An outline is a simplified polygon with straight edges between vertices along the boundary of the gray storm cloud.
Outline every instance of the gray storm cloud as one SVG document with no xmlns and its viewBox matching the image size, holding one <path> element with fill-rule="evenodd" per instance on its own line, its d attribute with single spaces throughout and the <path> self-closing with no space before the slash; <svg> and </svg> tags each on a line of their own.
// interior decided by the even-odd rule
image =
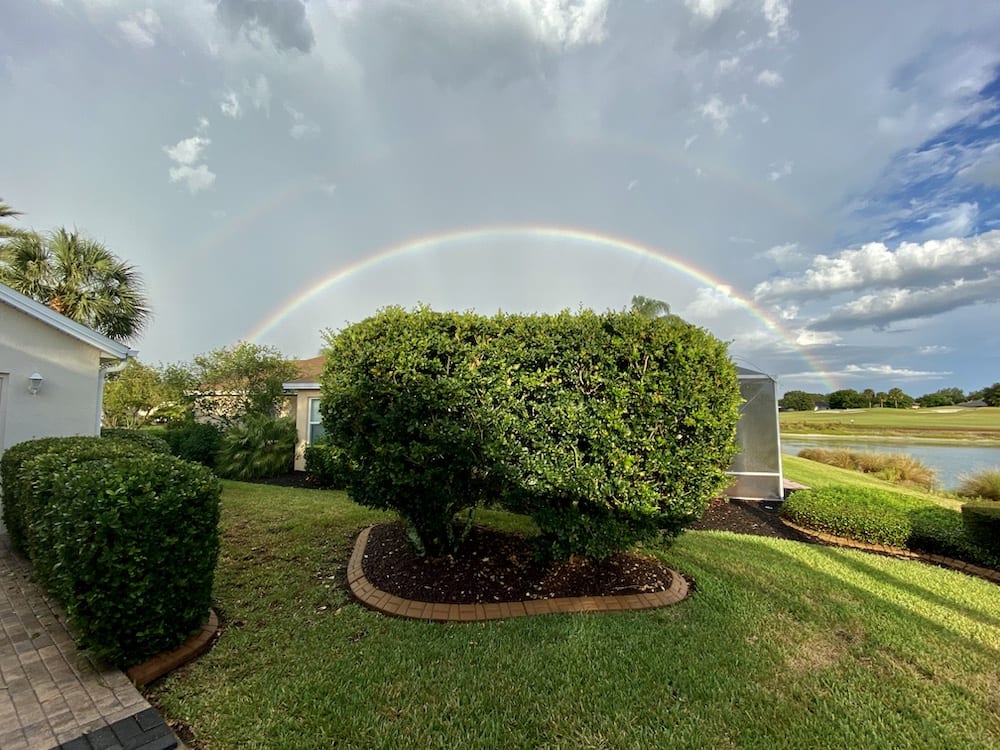
<svg viewBox="0 0 1000 750">
<path fill-rule="evenodd" d="M 254 42 L 264 33 L 278 50 L 286 51 L 294 49 L 304 53 L 311 51 L 315 42 L 314 32 L 306 16 L 305 7 L 301 0 L 219 0 L 217 7 L 217 14 L 222 24 L 235 34 L 242 33 Z"/>
</svg>

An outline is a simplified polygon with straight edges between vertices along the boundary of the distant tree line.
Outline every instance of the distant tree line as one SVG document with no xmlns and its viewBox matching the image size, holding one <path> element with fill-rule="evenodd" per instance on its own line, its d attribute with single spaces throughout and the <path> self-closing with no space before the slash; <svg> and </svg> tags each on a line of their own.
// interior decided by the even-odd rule
<svg viewBox="0 0 1000 750">
<path fill-rule="evenodd" d="M 821 405 L 831 409 L 866 408 L 888 408 L 907 409 L 917 405 L 921 407 L 935 407 L 955 405 L 969 401 L 982 400 L 989 406 L 1000 406 L 1000 381 L 990 386 L 979 390 L 966 393 L 959 388 L 949 387 L 914 398 L 897 387 L 885 391 L 842 389 L 827 394 L 811 393 L 800 390 L 787 391 L 779 401 L 779 407 L 784 410 L 795 411 L 812 411 Z"/>
</svg>

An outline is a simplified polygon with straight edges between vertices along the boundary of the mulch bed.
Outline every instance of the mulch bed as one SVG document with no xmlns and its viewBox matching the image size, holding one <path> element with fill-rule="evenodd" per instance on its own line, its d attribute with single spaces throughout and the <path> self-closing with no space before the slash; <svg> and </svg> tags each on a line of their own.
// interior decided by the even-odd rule
<svg viewBox="0 0 1000 750">
<path fill-rule="evenodd" d="M 603 561 L 575 560 L 545 564 L 536 560 L 529 540 L 521 536 L 475 526 L 457 557 L 421 558 L 417 556 L 400 522 L 377 525 L 370 534 L 363 566 L 366 577 L 377 588 L 403 598 L 434 603 L 479 604 L 565 597 L 643 593 L 667 590 L 671 582 L 672 572 L 656 559 L 633 553 L 617 554 Z M 725 531 L 808 542 L 815 541 L 779 521 L 776 507 L 765 502 L 713 500 L 701 520 L 690 528 L 701 530 Z M 319 486 L 305 471 L 262 480 L 271 484 L 312 488 Z"/>
</svg>

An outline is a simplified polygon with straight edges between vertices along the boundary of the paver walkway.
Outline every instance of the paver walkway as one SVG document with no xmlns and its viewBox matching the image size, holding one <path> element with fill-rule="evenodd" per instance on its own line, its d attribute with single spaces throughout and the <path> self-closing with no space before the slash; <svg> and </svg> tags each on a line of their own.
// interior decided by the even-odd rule
<svg viewBox="0 0 1000 750">
<path fill-rule="evenodd" d="M 6 530 L 0 524 L 0 749 L 5 750 L 48 750 L 58 747 L 86 749 L 158 750 L 179 747 L 163 720 L 121 671 L 99 664 L 77 650 L 67 625 L 64 612 L 31 578 L 31 566 L 12 551 Z"/>
</svg>

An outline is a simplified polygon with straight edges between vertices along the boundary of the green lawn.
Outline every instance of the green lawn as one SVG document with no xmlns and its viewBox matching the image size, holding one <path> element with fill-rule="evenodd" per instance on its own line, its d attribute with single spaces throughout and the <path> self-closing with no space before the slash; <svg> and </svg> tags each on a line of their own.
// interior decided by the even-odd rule
<svg viewBox="0 0 1000 750">
<path fill-rule="evenodd" d="M 359 509 L 340 494 L 228 482 L 223 496 L 223 544 L 215 595 L 228 627 L 210 654 L 153 687 L 152 696 L 170 719 L 188 722 L 204 748 L 537 748 L 875 747 L 988 748 L 1000 746 L 1000 587 L 947 570 L 850 551 L 726 533 L 688 532 L 662 557 L 697 582 L 696 594 L 673 608 L 636 613 L 559 615 L 472 624 L 435 624 L 386 618 L 351 602 L 344 590 L 345 563 L 356 530 L 384 516 Z M 520 520 L 493 513 L 491 520 L 521 526 Z"/>
<path fill-rule="evenodd" d="M 782 412 L 778 415 L 782 434 L 806 434 L 863 435 L 910 438 L 983 440 L 1000 441 L 1000 407 L 971 408 L 941 407 L 924 409 L 862 409 L 809 412 Z"/>
</svg>

